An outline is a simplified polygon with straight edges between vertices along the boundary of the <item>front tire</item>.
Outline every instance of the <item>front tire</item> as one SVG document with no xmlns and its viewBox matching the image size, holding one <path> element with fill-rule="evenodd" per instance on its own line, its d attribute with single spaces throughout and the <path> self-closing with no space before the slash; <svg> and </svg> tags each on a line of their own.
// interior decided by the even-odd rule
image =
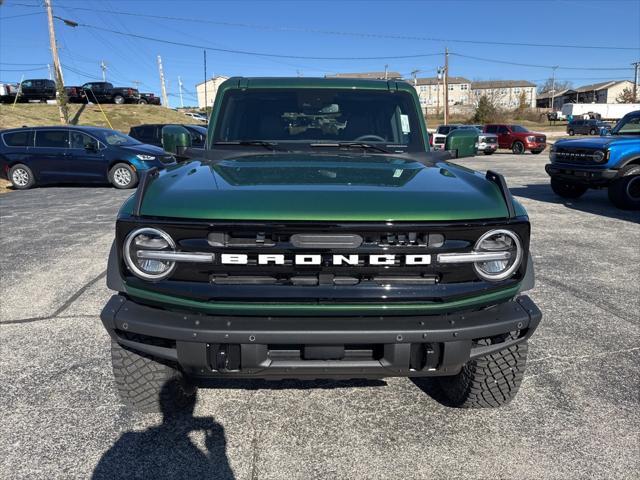
<svg viewBox="0 0 640 480">
<path fill-rule="evenodd" d="M 574 136 L 575 134 L 574 130 L 573 129 L 569 129 L 567 133 L 570 135 L 568 136 Z"/>
<path fill-rule="evenodd" d="M 582 196 L 588 189 L 586 186 L 578 184 L 551 177 L 551 187 L 554 193 L 564 198 L 572 199 L 576 199 Z"/>
<path fill-rule="evenodd" d="M 516 141 L 512 146 L 512 152 L 519 155 L 522 154 L 524 154 L 525 150 L 524 144 L 522 142 Z"/>
<path fill-rule="evenodd" d="M 589 132 L 590 135 L 596 135 L 596 131 L 595 129 L 591 129 Z"/>
<path fill-rule="evenodd" d="M 138 180 L 137 174 L 130 165 L 123 163 L 119 163 L 114 165 L 109 172 L 109 182 L 115 187 L 119 189 L 126 189 L 136 187 Z"/>
<path fill-rule="evenodd" d="M 120 397 L 125 404 L 137 411 L 148 413 L 160 413 L 169 414 L 174 413 L 194 404 L 196 399 L 197 388 L 191 384 L 181 371 L 167 363 L 160 363 L 149 356 L 126 349 L 112 339 L 111 346 L 112 366 L 116 386 Z"/>
<path fill-rule="evenodd" d="M 14 188 L 18 190 L 25 190 L 30 188 L 35 185 L 35 179 L 33 173 L 30 168 L 23 164 L 17 164 L 10 168 L 8 174 L 8 178 L 11 182 Z"/>
<path fill-rule="evenodd" d="M 120 105 L 125 103 L 125 98 L 121 95 L 115 95 L 113 99 L 114 103 Z"/>
<path fill-rule="evenodd" d="M 522 382 L 526 364 L 528 349 L 527 341 L 523 342 L 491 354 L 469 361 L 457 375 L 448 377 L 438 377 L 434 378 L 448 405 L 459 408 L 492 408 L 499 407 L 508 403 L 514 398 Z M 485 346 L 491 344 L 490 340 L 484 339 L 477 342 L 477 345 Z"/>
<path fill-rule="evenodd" d="M 144 99 L 141 99 L 137 102 L 140 104 L 148 104 L 148 101 Z"/>
<path fill-rule="evenodd" d="M 640 209 L 640 165 L 629 165 L 620 170 L 620 177 L 613 181 L 608 188 L 608 196 L 610 201 L 618 208 L 628 210 L 635 210 Z"/>
</svg>

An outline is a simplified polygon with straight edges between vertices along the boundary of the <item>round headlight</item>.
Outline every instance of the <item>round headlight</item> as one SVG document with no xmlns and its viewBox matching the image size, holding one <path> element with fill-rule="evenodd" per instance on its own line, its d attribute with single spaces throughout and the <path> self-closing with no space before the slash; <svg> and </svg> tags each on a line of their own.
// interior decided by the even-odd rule
<svg viewBox="0 0 640 480">
<path fill-rule="evenodd" d="M 171 237 L 165 232 L 161 230 L 153 228 L 139 228 L 129 233 L 126 238 L 124 243 L 123 254 L 126 265 L 133 274 L 143 279 L 147 280 L 156 281 L 161 280 L 169 276 L 175 268 L 175 262 L 162 259 L 153 258 L 156 252 L 170 253 L 175 251 L 175 243 Z"/>
<path fill-rule="evenodd" d="M 475 245 L 474 250 L 477 253 L 494 253 L 499 254 L 504 253 L 503 258 L 474 262 L 474 268 L 477 274 L 482 278 L 489 281 L 498 281 L 503 280 L 509 277 L 517 270 L 521 263 L 523 254 L 520 239 L 513 231 L 500 229 L 502 230 L 492 230 L 482 235 Z"/>
<path fill-rule="evenodd" d="M 593 154 L 593 158 L 595 162 L 600 163 L 605 160 L 606 155 L 605 152 L 604 152 L 600 150 L 596 150 Z"/>
</svg>

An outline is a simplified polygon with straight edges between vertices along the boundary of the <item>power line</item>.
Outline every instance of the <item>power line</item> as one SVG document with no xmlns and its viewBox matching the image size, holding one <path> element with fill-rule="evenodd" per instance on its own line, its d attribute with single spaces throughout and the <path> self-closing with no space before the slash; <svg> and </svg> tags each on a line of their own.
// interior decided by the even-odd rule
<svg viewBox="0 0 640 480">
<path fill-rule="evenodd" d="M 373 60 L 396 59 L 404 59 L 428 57 L 442 55 L 440 53 L 402 55 L 398 56 L 394 55 L 384 56 L 362 57 L 322 57 L 294 55 L 279 54 L 242 50 L 217 48 L 208 46 L 168 40 L 109 29 L 89 24 L 79 23 L 78 26 L 116 34 L 155 42 L 204 50 L 215 51 L 223 53 L 229 53 L 262 57 L 279 58 L 317 60 Z"/>
<path fill-rule="evenodd" d="M 4 20 L 16 18 L 21 17 L 32 16 L 37 15 L 41 15 L 45 13 L 43 12 L 32 12 L 34 13 L 29 13 L 13 15 L 9 16 L 0 16 L 0 20 Z"/>
<path fill-rule="evenodd" d="M 629 67 L 576 67 L 549 65 L 529 64 L 495 59 L 472 56 L 449 52 L 451 53 L 449 54 L 457 57 L 502 64 L 527 67 L 548 69 L 577 70 L 606 71 L 627 71 L 632 69 Z"/>
<path fill-rule="evenodd" d="M 518 42 L 505 42 L 481 39 L 468 40 L 447 38 L 427 37 L 407 35 L 378 33 L 343 31 L 296 27 L 263 25 L 245 23 L 217 21 L 204 19 L 146 14 L 118 11 L 108 11 L 74 6 L 73 10 L 84 10 L 94 12 L 100 12 L 115 15 L 149 18 L 164 20 L 194 22 L 223 26 L 282 32 L 311 33 L 315 34 L 387 39 L 451 43 L 529 47 L 609 50 L 640 50 L 638 47 L 631 47 L 600 45 L 588 45 Z"/>
<path fill-rule="evenodd" d="M 0 68 L 0 71 L 5 72 L 25 72 L 36 71 L 45 70 L 47 69 L 46 65 L 45 67 L 32 68 L 26 69 L 10 69 Z"/>
</svg>

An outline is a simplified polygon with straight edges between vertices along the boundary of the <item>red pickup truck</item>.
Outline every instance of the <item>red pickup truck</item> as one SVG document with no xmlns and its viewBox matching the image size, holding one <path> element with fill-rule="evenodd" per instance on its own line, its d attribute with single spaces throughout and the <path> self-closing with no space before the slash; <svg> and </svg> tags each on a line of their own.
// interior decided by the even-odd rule
<svg viewBox="0 0 640 480">
<path fill-rule="evenodd" d="M 511 149 L 514 154 L 522 154 L 526 151 L 530 151 L 533 154 L 540 154 L 546 147 L 546 135 L 530 131 L 525 127 L 518 125 L 494 124 L 489 124 L 484 127 L 484 132 L 496 134 L 498 137 L 499 148 L 507 149 Z"/>
</svg>

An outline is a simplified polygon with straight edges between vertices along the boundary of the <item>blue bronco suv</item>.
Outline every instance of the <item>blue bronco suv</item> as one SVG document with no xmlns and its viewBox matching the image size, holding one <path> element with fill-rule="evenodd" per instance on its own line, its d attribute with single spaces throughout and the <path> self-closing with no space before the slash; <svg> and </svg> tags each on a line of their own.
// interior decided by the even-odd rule
<svg viewBox="0 0 640 480">
<path fill-rule="evenodd" d="M 604 132 L 600 138 L 559 140 L 550 151 L 550 163 L 544 167 L 551 178 L 551 189 L 561 197 L 574 199 L 580 197 L 590 188 L 607 188 L 610 201 L 619 208 L 630 209 L 640 209 L 640 111 L 635 111 L 624 116 L 610 132 Z"/>
</svg>

